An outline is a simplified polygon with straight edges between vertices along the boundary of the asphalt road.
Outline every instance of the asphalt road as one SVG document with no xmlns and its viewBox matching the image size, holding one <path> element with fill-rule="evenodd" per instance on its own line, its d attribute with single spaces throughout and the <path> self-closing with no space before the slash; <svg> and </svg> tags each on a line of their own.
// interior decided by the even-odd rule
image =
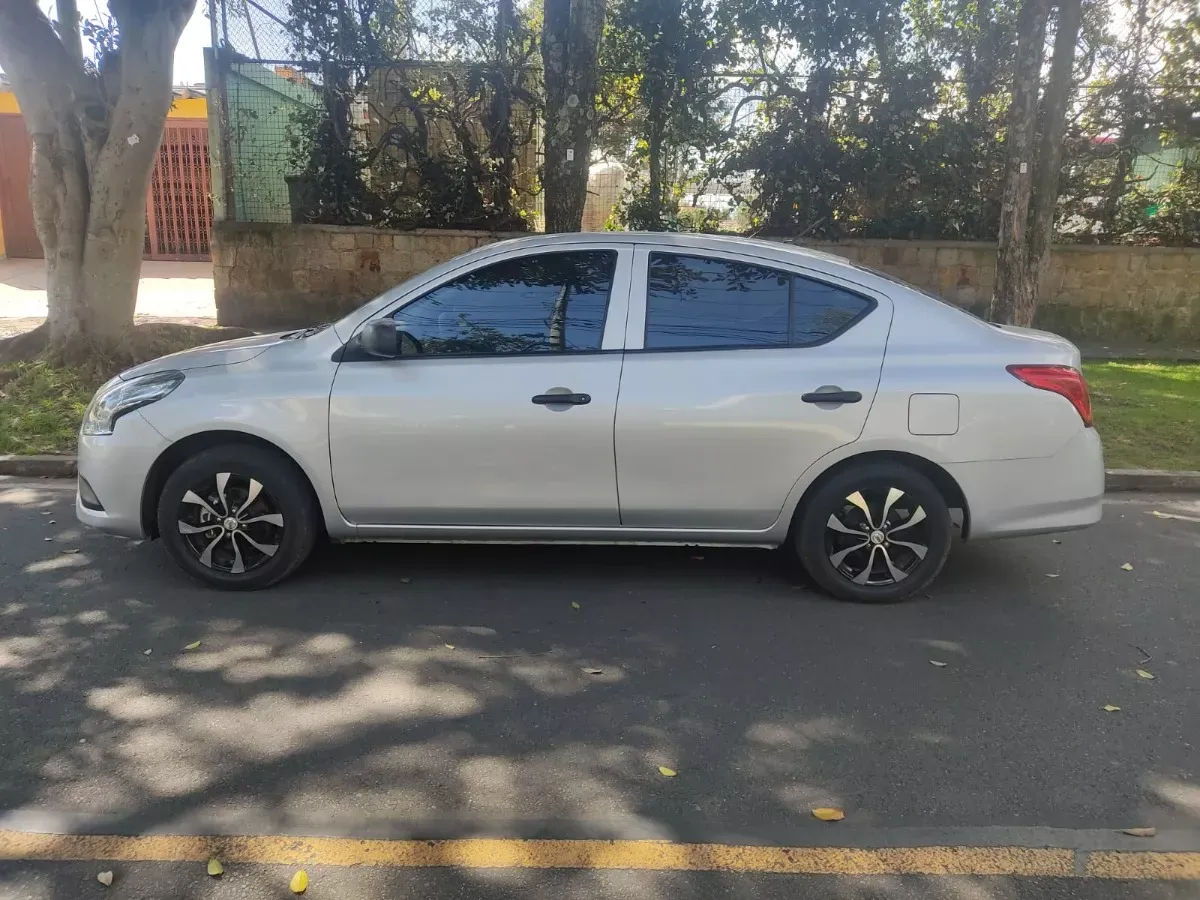
<svg viewBox="0 0 1200 900">
<path fill-rule="evenodd" d="M 593 837 L 845 847 L 1070 843 L 1200 851 L 1200 497 L 1128 497 L 1108 503 L 1103 524 L 1081 533 L 959 546 L 929 596 L 879 609 L 834 602 L 790 581 L 773 555 L 761 552 L 638 548 L 548 548 L 376 545 L 326 548 L 298 577 L 269 592 L 247 595 L 212 593 L 182 578 L 157 546 L 83 532 L 75 522 L 67 483 L 0 481 L 0 828 L 123 834 L 322 834 L 360 838 Z M 1138 882 L 996 877 L 809 876 L 679 872 L 325 868 L 315 865 L 309 896 L 364 897 L 852 897 L 857 898 L 1200 897 L 1200 881 Z M 268 865 L 232 868 L 218 883 L 192 863 L 121 863 L 112 897 L 284 896 L 290 869 Z M 0 898 L 95 896 L 97 862 L 0 862 Z M 814 806 L 843 807 L 846 820 L 831 826 L 812 819 Z M 1155 826 L 1161 835 L 1150 841 L 1117 835 L 1129 826 Z"/>
</svg>

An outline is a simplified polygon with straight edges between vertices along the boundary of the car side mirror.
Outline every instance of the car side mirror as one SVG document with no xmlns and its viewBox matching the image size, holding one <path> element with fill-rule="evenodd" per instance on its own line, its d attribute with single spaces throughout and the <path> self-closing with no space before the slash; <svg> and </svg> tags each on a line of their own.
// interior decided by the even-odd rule
<svg viewBox="0 0 1200 900">
<path fill-rule="evenodd" d="M 367 323 L 361 331 L 359 341 L 364 351 L 372 356 L 384 358 L 394 358 L 400 355 L 400 342 L 399 333 L 393 320 L 389 319 L 379 319 Z"/>
</svg>

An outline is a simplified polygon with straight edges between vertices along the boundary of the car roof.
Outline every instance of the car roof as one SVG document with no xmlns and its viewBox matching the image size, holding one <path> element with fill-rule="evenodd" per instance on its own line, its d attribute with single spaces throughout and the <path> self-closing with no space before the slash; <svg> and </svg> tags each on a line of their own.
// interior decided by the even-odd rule
<svg viewBox="0 0 1200 900">
<path fill-rule="evenodd" d="M 544 246 L 550 247 L 562 243 L 611 245 L 617 243 L 653 244 L 657 246 L 720 250 L 746 253 L 750 255 L 768 255 L 785 254 L 790 257 L 807 259 L 822 264 L 830 263 L 851 270 L 859 268 L 837 255 L 797 245 L 783 240 L 775 241 L 749 237 L 698 233 L 658 232 L 626 232 L 603 231 L 593 232 L 540 233 L 510 238 L 481 248 L 503 247 L 508 250 L 518 247 L 523 249 Z"/>
</svg>

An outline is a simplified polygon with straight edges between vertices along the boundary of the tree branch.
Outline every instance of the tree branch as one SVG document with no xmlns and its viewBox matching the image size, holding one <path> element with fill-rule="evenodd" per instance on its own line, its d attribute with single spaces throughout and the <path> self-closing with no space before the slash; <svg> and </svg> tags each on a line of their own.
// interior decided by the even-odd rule
<svg viewBox="0 0 1200 900">
<path fill-rule="evenodd" d="M 76 97 L 85 96 L 91 92 L 81 61 L 73 59 L 44 13 L 39 9 L 35 0 L 4 0 L 0 5 L 0 66 L 11 79 L 14 92 L 25 116 L 30 133 L 55 130 L 56 119 L 70 112 Z"/>
<path fill-rule="evenodd" d="M 77 0 L 56 0 L 56 9 L 57 19 L 56 26 L 58 35 L 66 50 L 75 61 L 82 67 L 83 61 L 82 39 L 80 29 L 80 17 L 78 11 Z"/>
</svg>

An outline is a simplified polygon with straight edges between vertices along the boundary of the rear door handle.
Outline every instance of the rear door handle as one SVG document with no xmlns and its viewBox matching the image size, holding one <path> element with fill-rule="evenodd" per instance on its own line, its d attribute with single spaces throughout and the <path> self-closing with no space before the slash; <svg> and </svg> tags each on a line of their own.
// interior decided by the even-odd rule
<svg viewBox="0 0 1200 900">
<path fill-rule="evenodd" d="M 532 398 L 532 403 L 540 405 L 585 405 L 590 403 L 592 398 L 589 394 L 583 393 L 548 393 L 536 395 Z"/>
<path fill-rule="evenodd" d="M 803 402 L 816 404 L 855 403 L 862 401 L 861 392 L 853 391 L 832 390 L 804 393 L 801 398 Z"/>
</svg>

